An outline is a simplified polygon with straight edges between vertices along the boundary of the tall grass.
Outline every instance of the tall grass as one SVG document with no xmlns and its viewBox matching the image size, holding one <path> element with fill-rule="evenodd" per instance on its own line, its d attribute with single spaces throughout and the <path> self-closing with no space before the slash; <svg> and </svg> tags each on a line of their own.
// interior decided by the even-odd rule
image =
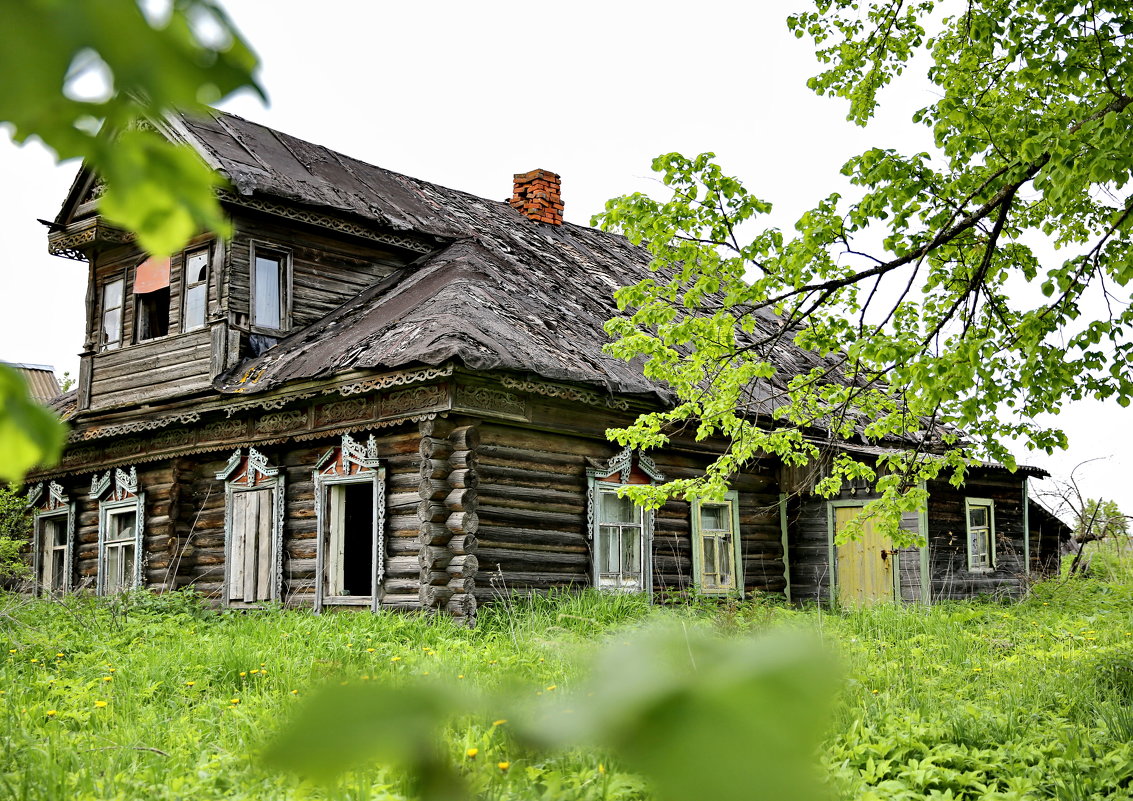
<svg viewBox="0 0 1133 801">
<path fill-rule="evenodd" d="M 332 787 L 310 786 L 299 777 L 267 771 L 256 755 L 306 695 L 323 682 L 360 682 L 422 676 L 492 688 L 513 680 L 530 693 L 564 692 L 580 679 L 577 657 L 627 628 L 669 616 L 737 638 L 778 625 L 813 626 L 841 657 L 846 677 L 820 759 L 838 795 L 845 798 L 952 799 L 1130 798 L 1133 782 L 1133 584 L 1112 578 L 1039 583 L 1021 604 L 951 603 L 928 608 L 885 606 L 856 611 L 796 610 L 768 601 L 721 605 L 712 601 L 658 609 L 633 596 L 590 593 L 512 598 L 483 611 L 477 629 L 466 630 L 444 617 L 289 612 L 220 613 L 204 608 L 190 596 L 136 594 L 113 601 L 79 597 L 55 604 L 0 595 L 0 798 L 39 801 L 66 799 L 376 799 L 409 797 L 405 779 L 382 767 L 356 772 Z M 602 753 L 579 752 L 551 757 L 523 751 L 509 739 L 507 723 L 491 717 L 456 722 L 444 735 L 447 749 L 462 763 L 480 797 L 495 799 L 634 799 L 648 797 L 642 780 L 617 770 Z"/>
</svg>

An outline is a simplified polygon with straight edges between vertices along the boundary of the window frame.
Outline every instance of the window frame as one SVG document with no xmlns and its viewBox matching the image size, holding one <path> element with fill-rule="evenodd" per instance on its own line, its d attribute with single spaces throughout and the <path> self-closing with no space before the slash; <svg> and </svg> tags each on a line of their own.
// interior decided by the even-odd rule
<svg viewBox="0 0 1133 801">
<path fill-rule="evenodd" d="M 97 352 L 103 352 L 120 349 L 126 345 L 124 341 L 126 297 L 126 271 L 122 270 L 117 273 L 115 277 L 102 281 L 98 286 L 99 290 L 97 323 L 98 327 L 96 336 Z M 119 314 L 116 339 L 112 341 L 103 341 L 103 337 L 107 333 L 106 322 L 106 314 L 108 310 L 106 303 L 106 291 L 113 283 L 119 283 L 121 287 L 121 301 L 117 307 Z"/>
<path fill-rule="evenodd" d="M 249 296 L 248 317 L 250 329 L 254 332 L 275 336 L 285 333 L 291 329 L 292 293 L 292 253 L 290 249 L 268 242 L 252 240 L 249 244 Z M 256 320 L 257 273 L 256 264 L 261 254 L 269 254 L 273 257 L 278 257 L 279 264 L 280 296 L 279 327 L 263 325 Z"/>
<path fill-rule="evenodd" d="M 44 595 L 63 594 L 69 593 L 73 587 L 73 561 L 75 518 L 75 507 L 58 483 L 52 481 L 48 486 L 48 495 L 42 506 L 36 506 L 43 492 L 43 484 L 33 487 L 28 496 L 29 506 L 33 506 L 32 551 L 33 557 L 33 579 L 36 594 Z M 60 589 L 49 588 L 41 581 L 43 546 L 43 522 L 63 518 L 65 541 L 63 547 L 63 581 Z M 58 550 L 58 546 L 53 546 L 52 550 Z"/>
<path fill-rule="evenodd" d="M 120 501 L 104 501 L 99 504 L 99 577 L 95 590 L 96 595 L 117 595 L 143 586 L 142 571 L 142 564 L 144 557 L 142 546 L 142 535 L 145 528 L 145 493 L 139 493 L 134 497 L 129 497 Z M 128 542 L 134 546 L 134 574 L 130 578 L 129 585 L 111 593 L 107 586 L 107 545 L 119 545 Z M 126 538 L 116 539 L 112 543 L 107 538 L 111 518 L 128 513 L 134 513 L 134 531 L 133 542 Z"/>
<path fill-rule="evenodd" d="M 634 485 L 630 480 L 635 468 L 645 475 L 648 485 L 665 481 L 664 475 L 650 458 L 628 446 L 605 463 L 591 460 L 592 466 L 587 468 L 588 494 L 587 514 L 588 518 L 587 536 L 591 553 L 591 580 L 593 588 L 614 592 L 644 592 L 651 598 L 653 590 L 653 544 L 656 510 L 646 510 L 635 504 L 641 523 L 640 549 L 641 573 L 640 587 L 603 587 L 601 583 L 601 572 L 597 553 L 602 524 L 601 519 L 601 498 L 603 493 L 616 492 L 622 487 Z"/>
<path fill-rule="evenodd" d="M 106 584 L 106 552 L 109 518 L 130 510 L 135 514 L 135 530 L 132 543 L 135 550 L 133 573 L 129 585 L 120 591 L 127 591 L 144 587 L 143 565 L 145 561 L 144 544 L 145 514 L 145 492 L 139 492 L 136 469 L 132 466 L 128 473 L 122 468 L 110 469 L 101 477 L 96 474 L 92 482 L 90 498 L 99 500 L 96 594 L 100 596 L 108 595 Z M 108 500 L 100 500 L 109 491 Z M 124 538 L 113 542 L 125 542 Z"/>
<path fill-rule="evenodd" d="M 181 296 L 180 327 L 182 334 L 208 327 L 210 292 L 213 273 L 214 253 L 213 241 L 204 244 L 188 248 L 182 251 L 181 274 Z M 204 291 L 204 302 L 202 320 L 199 325 L 187 326 L 189 290 L 202 284 Z M 203 252 L 206 256 L 206 275 L 203 282 L 189 282 L 189 258 L 195 254 Z"/>
<path fill-rule="evenodd" d="M 970 572 L 989 573 L 996 571 L 996 537 L 995 508 L 993 499 L 966 497 L 964 511 L 966 539 L 967 567 Z M 971 524 L 971 511 L 973 507 L 986 507 L 988 511 L 987 540 L 987 564 L 977 564 L 973 544 L 973 528 Z"/>
<path fill-rule="evenodd" d="M 216 479 L 225 483 L 223 604 L 227 607 L 246 608 L 256 608 L 266 601 L 238 601 L 231 598 L 234 534 L 234 499 L 237 494 L 268 491 L 273 493 L 271 508 L 273 518 L 270 525 L 271 549 L 271 564 L 270 596 L 267 602 L 281 602 L 283 597 L 283 529 L 285 513 L 286 491 L 284 470 L 269 464 L 266 456 L 254 448 L 249 448 L 245 457 L 242 448 L 237 448 L 230 457 L 224 469 L 215 474 Z"/>
<path fill-rule="evenodd" d="M 607 495 L 618 496 L 621 487 L 631 485 L 598 480 L 596 484 L 597 492 L 597 519 L 594 533 L 595 553 L 593 572 L 594 585 L 599 589 L 614 591 L 637 592 L 644 591 L 647 575 L 646 541 L 652 539 L 646 537 L 646 510 L 634 504 L 636 519 L 633 523 L 618 521 L 603 521 L 602 516 L 602 496 Z M 601 569 L 602 565 L 598 556 L 601 551 L 599 544 L 604 528 L 619 528 L 618 554 L 619 560 L 618 585 L 602 584 L 603 576 L 611 575 Z M 624 553 L 624 529 L 637 529 L 636 539 L 637 559 L 639 564 L 638 577 L 639 586 L 626 586 L 625 579 L 624 561 L 621 557 Z"/>
<path fill-rule="evenodd" d="M 329 450 L 317 461 L 313 474 L 315 492 L 317 536 L 315 582 L 315 611 L 320 612 L 327 606 L 368 606 L 372 612 L 380 611 L 384 593 L 385 560 L 386 467 L 378 460 L 375 437 L 370 435 L 366 445 L 362 445 L 350 433 L 342 435 L 341 444 Z M 327 564 L 334 534 L 333 525 L 332 489 L 340 486 L 371 483 L 373 490 L 371 536 L 371 582 L 374 592 L 369 596 L 333 595 L 328 592 Z"/>
<path fill-rule="evenodd" d="M 739 509 L 739 492 L 734 490 L 729 490 L 722 501 L 707 501 L 700 498 L 693 499 L 690 504 L 692 542 L 693 576 L 694 588 L 698 593 L 708 595 L 743 595 L 745 585 L 740 532 Z M 721 506 L 727 508 L 727 518 L 730 527 L 726 536 L 731 538 L 730 551 L 732 559 L 731 586 L 705 587 L 705 576 L 704 535 L 701 512 L 704 506 Z M 713 537 L 718 540 L 724 537 Z"/>
</svg>

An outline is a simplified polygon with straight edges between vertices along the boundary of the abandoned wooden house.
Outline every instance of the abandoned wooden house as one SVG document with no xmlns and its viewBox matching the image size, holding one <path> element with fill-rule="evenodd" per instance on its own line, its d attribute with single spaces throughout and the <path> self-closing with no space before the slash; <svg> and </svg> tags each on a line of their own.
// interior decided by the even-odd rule
<svg viewBox="0 0 1133 801">
<path fill-rule="evenodd" d="M 49 233 L 49 251 L 87 265 L 86 329 L 77 388 L 55 404 L 73 426 L 62 463 L 29 478 L 35 515 L 34 570 L 42 592 L 195 589 L 233 608 L 273 602 L 324 609 L 346 607 L 444 610 L 471 621 L 479 604 L 513 590 L 593 586 L 622 592 L 784 593 L 792 599 L 920 599 L 1017 590 L 1025 574 L 1051 566 L 1060 532 L 1029 517 L 1027 470 L 977 469 L 962 491 L 933 485 L 929 509 L 907 523 L 928 536 L 926 548 L 898 550 L 868 530 L 865 540 L 835 548 L 832 535 L 869 493 L 864 487 L 831 501 L 815 497 L 771 459 L 750 466 L 720 503 L 672 501 L 652 514 L 617 496 L 619 485 L 697 474 L 714 455 L 710 447 L 689 440 L 649 455 L 617 449 L 603 432 L 667 401 L 667 394 L 632 366 L 603 354 L 603 322 L 616 313 L 612 291 L 647 274 L 648 255 L 621 237 L 564 222 L 558 175 L 540 170 L 516 176 L 511 202 L 492 201 L 380 169 L 226 113 L 205 119 L 171 118 L 164 133 L 191 146 L 230 182 L 221 198 L 235 229 L 229 242 L 201 235 L 171 259 L 152 259 L 96 213 L 100 183 L 82 170 Z M 796 348 L 786 355 L 805 366 L 808 354 Z"/>
</svg>

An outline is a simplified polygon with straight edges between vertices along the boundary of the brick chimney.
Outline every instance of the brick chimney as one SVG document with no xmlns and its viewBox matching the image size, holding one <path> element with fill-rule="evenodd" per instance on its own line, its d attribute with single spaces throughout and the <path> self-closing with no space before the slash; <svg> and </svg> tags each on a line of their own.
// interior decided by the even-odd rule
<svg viewBox="0 0 1133 801">
<path fill-rule="evenodd" d="M 526 173 L 514 175 L 514 190 L 510 205 L 534 221 L 556 225 L 562 225 L 564 207 L 560 192 L 560 176 L 547 170 L 537 169 Z"/>
</svg>

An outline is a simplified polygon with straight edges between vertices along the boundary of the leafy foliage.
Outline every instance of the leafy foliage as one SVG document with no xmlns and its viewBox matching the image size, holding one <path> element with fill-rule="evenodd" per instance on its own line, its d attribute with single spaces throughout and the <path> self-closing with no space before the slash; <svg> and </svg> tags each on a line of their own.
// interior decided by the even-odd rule
<svg viewBox="0 0 1133 801">
<path fill-rule="evenodd" d="M 77 3 L 64 0 L 0 0 L 0 75 L 0 123 L 10 124 L 16 142 L 38 137 L 61 160 L 81 158 L 105 184 L 98 208 L 106 219 L 136 233 L 141 246 L 154 255 L 169 255 L 203 228 L 225 234 L 229 228 L 215 193 L 223 181 L 188 145 L 171 143 L 162 133 L 169 111 L 207 112 L 207 106 L 244 87 L 262 94 L 253 76 L 258 61 L 214 0 L 175 0 L 164 10 L 132 0 L 104 0 Z M 0 371 L 0 479 L 19 480 L 35 464 L 51 465 L 58 457 L 65 429 L 46 412 L 28 403 L 21 378 L 4 367 Z"/>
<path fill-rule="evenodd" d="M 0 485 L 0 579 L 23 576 L 29 572 L 22 555 L 31 538 L 31 521 L 25 497 L 20 493 L 18 484 Z"/>
<path fill-rule="evenodd" d="M 21 481 L 27 470 L 38 464 L 52 464 L 58 459 L 66 439 L 67 427 L 45 408 L 30 398 L 26 385 L 18 373 L 6 365 L 0 364 L 0 481 Z"/>
<path fill-rule="evenodd" d="M 917 485 L 946 471 L 961 482 L 966 459 L 977 456 L 1015 465 L 1004 439 L 1019 438 L 1046 452 L 1066 444 L 1063 431 L 1034 423 L 1035 415 L 1058 412 L 1067 401 L 1085 397 L 1133 401 L 1133 312 L 1127 287 L 1133 276 L 1133 197 L 1127 188 L 1133 169 L 1133 7 L 1117 0 L 1072 5 L 1058 0 L 973 0 L 957 15 L 935 19 L 934 3 L 822 1 L 787 21 L 796 35 L 813 39 L 826 70 L 809 83 L 816 92 L 848 100 L 850 119 L 864 126 L 876 110 L 880 91 L 923 53 L 937 99 L 913 117 L 935 135 L 935 152 L 907 154 L 879 147 L 853 157 L 841 170 L 858 192 L 855 200 L 828 193 L 798 219 L 793 234 L 757 225 L 771 207 L 713 161 L 713 154 L 660 156 L 652 164 L 671 194 L 661 200 L 637 194 L 612 199 L 594 221 L 648 247 L 656 276 L 617 293 L 624 315 L 609 322 L 613 355 L 644 359 L 647 375 L 669 383 L 680 400 L 675 407 L 609 433 L 620 442 L 649 448 L 664 444 L 673 431 L 690 427 L 701 438 L 720 434 L 732 445 L 703 480 L 672 482 L 662 490 L 633 490 L 639 499 L 655 506 L 666 495 L 721 495 L 728 475 L 766 452 L 794 465 L 826 458 L 823 493 L 832 494 L 849 477 L 875 480 L 884 497 L 873 511 L 899 539 L 898 514 L 923 504 Z M 819 443 L 852 438 L 909 448 L 866 466 L 836 456 Z M 805 352 L 803 373 L 780 372 L 780 363 L 796 347 Z M 1060 264 L 1041 260 L 1036 242 L 1049 241 L 1065 253 Z M 1091 300 L 1106 310 L 1095 318 L 1083 315 Z"/>
<path fill-rule="evenodd" d="M 1102 499 L 1089 499 L 1076 519 L 1074 531 L 1075 539 L 1080 543 L 1088 541 L 1128 535 L 1128 517 L 1123 514 L 1115 501 Z"/>
</svg>

